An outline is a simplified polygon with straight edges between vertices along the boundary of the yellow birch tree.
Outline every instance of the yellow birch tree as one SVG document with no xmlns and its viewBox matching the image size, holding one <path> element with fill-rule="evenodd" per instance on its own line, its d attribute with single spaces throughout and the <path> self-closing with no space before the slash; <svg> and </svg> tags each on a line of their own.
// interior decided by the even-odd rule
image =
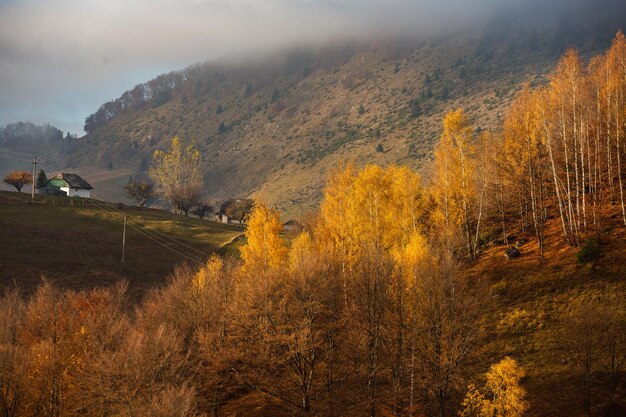
<svg viewBox="0 0 626 417">
<path fill-rule="evenodd" d="M 172 140 L 168 151 L 155 150 L 150 172 L 150 176 L 155 183 L 158 192 L 178 211 L 187 214 L 189 210 L 200 202 L 202 181 L 201 170 L 201 157 L 199 151 L 193 145 L 183 146 L 179 137 L 175 136 Z"/>
<path fill-rule="evenodd" d="M 460 414 L 461 417 L 521 417 L 528 408 L 528 403 L 524 399 L 526 392 L 521 385 L 521 380 L 525 375 L 524 369 L 518 365 L 516 361 L 510 357 L 506 357 L 500 362 L 491 366 L 490 370 L 486 375 L 486 382 L 481 393 L 473 384 L 469 386 L 468 392 L 462 404 L 463 409 Z"/>
<path fill-rule="evenodd" d="M 477 252 L 477 243 L 480 220 L 482 213 L 482 191 L 477 189 L 475 182 L 477 167 L 473 142 L 473 128 L 462 108 L 447 113 L 443 121 L 443 131 L 440 141 L 435 150 L 435 169 L 433 186 L 431 192 L 437 206 L 433 214 L 434 223 L 443 230 L 444 241 L 451 245 L 454 235 L 460 230 L 464 236 L 465 244 L 470 259 L 475 259 Z"/>
<path fill-rule="evenodd" d="M 283 266 L 286 260 L 288 251 L 280 235 L 282 229 L 282 225 L 279 214 L 276 210 L 269 208 L 257 201 L 254 205 L 253 209 L 248 218 L 247 223 L 247 228 L 245 233 L 247 240 L 246 245 L 242 247 L 241 253 L 244 263 L 243 267 L 245 271 L 251 271 L 258 270 L 265 271 Z"/>
</svg>

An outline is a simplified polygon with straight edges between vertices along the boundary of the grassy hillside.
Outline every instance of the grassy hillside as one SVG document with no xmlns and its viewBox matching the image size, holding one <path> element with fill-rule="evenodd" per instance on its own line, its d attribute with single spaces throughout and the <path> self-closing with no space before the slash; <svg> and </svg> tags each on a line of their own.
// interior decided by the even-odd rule
<svg viewBox="0 0 626 417">
<path fill-rule="evenodd" d="M 139 296 L 147 289 L 163 284 L 168 274 L 179 264 L 192 261 L 187 257 L 200 261 L 241 233 L 241 228 L 200 219 L 187 218 L 159 210 L 141 210 L 137 208 L 126 208 L 122 211 L 108 206 L 96 205 L 90 200 L 74 199 L 63 197 L 47 197 L 44 205 L 39 195 L 37 204 L 26 204 L 30 195 L 7 192 L 0 192 L 0 233 L 3 237 L 0 241 L 0 287 L 16 284 L 28 291 L 41 283 L 44 278 L 63 288 L 82 289 L 109 285 L 123 279 L 128 280 L 132 293 Z M 131 226 L 127 226 L 125 263 L 121 264 L 121 248 L 123 228 L 122 215 L 127 215 L 132 224 L 159 240 L 164 240 L 176 253 L 155 242 Z M 176 239 L 179 243 L 165 238 L 157 232 Z"/>
<path fill-rule="evenodd" d="M 490 364 L 507 355 L 517 358 L 528 372 L 524 382 L 530 404 L 529 416 L 578 415 L 582 406 L 582 376 L 576 360 L 566 346 L 569 341 L 562 334 L 563 320 L 572 310 L 576 302 L 582 300 L 590 301 L 608 294 L 621 302 L 621 317 L 626 317 L 626 266 L 626 231 L 616 214 L 607 223 L 599 239 L 601 251 L 598 258 L 588 263 L 579 263 L 576 256 L 581 248 L 572 248 L 564 242 L 557 218 L 550 222 L 547 233 L 545 258 L 541 259 L 537 245 L 531 234 L 517 233 L 517 240 L 526 241 L 520 248 L 522 256 L 509 261 L 504 256 L 505 247 L 495 245 L 485 250 L 478 262 L 467 267 L 470 277 L 487 279 L 492 296 L 481 319 L 485 333 L 483 346 L 477 358 L 475 371 L 485 372 Z M 613 414 L 602 408 L 605 399 L 599 396 L 606 388 L 601 381 L 595 379 L 592 397 L 595 404 L 593 415 L 624 415 L 626 405 L 623 401 L 626 387 L 620 386 L 614 395 L 622 408 Z"/>
<path fill-rule="evenodd" d="M 372 162 L 380 164 L 401 163 L 418 169 L 428 161 L 439 134 L 441 117 L 451 108 L 464 106 L 480 129 L 495 127 L 521 83 L 530 78 L 537 79 L 556 62 L 544 51 L 530 52 L 524 47 L 514 51 L 495 50 L 497 55 L 484 55 L 492 47 L 484 47 L 479 36 L 458 36 L 439 43 L 422 43 L 362 45 L 280 56 L 270 63 L 252 65 L 202 66 L 194 86 L 185 85 L 173 92 L 170 100 L 162 104 L 151 103 L 137 110 L 125 112 L 86 136 L 83 145 L 69 156 L 68 165 L 106 168 L 111 162 L 116 170 L 138 174 L 147 166 L 155 149 L 165 147 L 172 136 L 179 135 L 185 140 L 195 142 L 201 150 L 205 162 L 204 187 L 216 199 L 240 196 L 255 195 L 277 206 L 283 212 L 295 212 L 313 207 L 318 202 L 326 171 L 343 161 L 352 160 L 358 163 Z"/>
</svg>

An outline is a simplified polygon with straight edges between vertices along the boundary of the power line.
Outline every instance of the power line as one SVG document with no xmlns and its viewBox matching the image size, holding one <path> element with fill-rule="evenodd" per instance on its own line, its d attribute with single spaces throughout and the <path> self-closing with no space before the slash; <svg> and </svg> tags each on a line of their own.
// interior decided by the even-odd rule
<svg viewBox="0 0 626 417">
<path fill-rule="evenodd" d="M 159 240 L 152 235 L 148 233 L 140 228 L 129 222 L 128 221 L 128 226 L 135 230 L 142 235 L 162 246 L 174 253 L 183 257 L 191 261 L 196 262 L 198 261 L 198 259 L 188 255 L 173 248 L 169 246 L 164 242 Z M 108 212 L 112 214 L 119 216 L 116 212 L 110 211 Z M 101 209 L 107 210 L 101 206 L 100 206 Z"/>
<path fill-rule="evenodd" d="M 114 205 L 104 200 L 100 199 L 97 195 L 92 192 L 91 195 L 93 196 L 92 201 L 97 202 L 104 206 L 108 206 L 112 209 L 107 209 L 110 213 L 121 215 L 115 212 L 114 210 L 129 216 L 128 224 L 136 230 L 141 232 L 152 240 L 179 254 L 191 260 L 195 261 L 198 260 L 189 256 L 167 245 L 167 243 L 173 246 L 173 243 L 167 242 L 166 239 L 192 250 L 204 256 L 210 256 L 210 254 L 199 250 L 184 243 L 145 224 L 140 223 L 139 220 L 130 220 L 135 217 L 128 214 Z M 45 166 L 52 171 L 58 171 L 48 164 L 40 161 L 41 165 Z M 146 230 L 142 230 L 138 228 L 150 229 L 155 234 L 152 234 Z M 161 235 L 160 239 L 157 235 Z"/>
<path fill-rule="evenodd" d="M 204 256 L 209 256 L 210 254 L 190 246 L 176 239 L 153 228 L 148 225 L 139 223 L 139 219 L 134 221 L 140 226 L 149 229 L 159 235 L 174 242 L 194 251 Z M 124 211 L 115 206 L 108 202 L 98 198 L 99 197 L 92 193 L 93 196 L 101 202 L 108 205 L 114 209 L 120 211 L 121 213 L 125 213 Z M 130 214 L 129 217 L 133 217 Z"/>
<path fill-rule="evenodd" d="M 20 158 L 12 155 L 7 155 L 0 153 L 0 157 L 2 157 L 19 161 L 25 162 L 32 163 L 32 160 Z"/>
<path fill-rule="evenodd" d="M 46 168 L 50 170 L 49 171 L 53 172 L 57 171 L 60 172 L 60 170 L 57 170 L 52 167 L 47 163 L 42 161 L 38 161 L 38 165 L 39 164 L 43 166 L 48 167 Z M 31 162 L 33 161 L 28 161 Z"/>
<path fill-rule="evenodd" d="M 144 230 L 139 229 L 138 226 L 132 224 L 128 221 L 128 225 L 132 227 L 136 230 L 140 231 L 141 234 L 145 235 L 160 244 L 172 250 L 181 255 L 185 255 L 169 247 L 165 242 L 156 238 L 149 233 Z M 104 211 L 114 216 L 122 217 L 123 216 L 105 205 L 102 200 L 92 199 L 92 202 L 98 207 Z"/>
<path fill-rule="evenodd" d="M 152 240 L 161 245 L 174 252 L 191 260 L 195 261 L 198 259 L 190 257 L 193 255 L 188 255 L 176 249 L 169 246 L 167 242 L 157 237 L 140 228 L 143 226 L 134 224 L 128 220 L 127 224 L 131 227 Z M 92 200 L 99 203 L 103 209 L 115 216 L 123 217 L 122 215 L 102 205 L 103 202 L 100 200 Z"/>
<path fill-rule="evenodd" d="M 162 240 L 139 227 L 143 226 L 139 224 L 136 225 L 129 221 L 128 220 L 128 225 L 142 234 L 159 244 L 176 253 L 189 259 L 193 261 L 197 261 L 197 259 L 191 257 L 186 254 L 181 252 L 174 248 L 168 246 L 167 241 Z M 107 212 L 115 216 L 122 217 L 124 212 L 119 213 L 112 209 L 106 206 L 115 207 L 104 201 L 96 199 L 91 199 L 98 207 Z"/>
<path fill-rule="evenodd" d="M 136 226 L 130 222 L 127 222 L 128 225 L 139 233 L 152 240 L 158 244 L 179 255 L 185 258 L 194 262 L 198 262 L 198 258 L 194 258 L 171 247 L 156 238 L 140 228 L 141 227 Z M 121 217 L 121 215 L 105 206 L 101 200 L 92 199 L 96 206 L 105 211 L 115 216 Z"/>
<path fill-rule="evenodd" d="M 19 154 L 31 157 L 35 156 L 34 154 L 22 152 L 13 151 L 6 149 L 0 148 L 0 151 L 12 153 L 17 154 Z"/>
</svg>

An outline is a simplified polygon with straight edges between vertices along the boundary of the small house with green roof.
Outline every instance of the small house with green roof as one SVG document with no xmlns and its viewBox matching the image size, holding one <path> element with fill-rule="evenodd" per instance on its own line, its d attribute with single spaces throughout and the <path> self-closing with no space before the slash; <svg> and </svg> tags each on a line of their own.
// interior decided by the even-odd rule
<svg viewBox="0 0 626 417">
<path fill-rule="evenodd" d="M 56 188 L 66 193 L 67 196 L 72 197 L 90 198 L 90 192 L 93 188 L 89 183 L 77 174 L 65 173 L 59 173 L 48 180 L 45 186 L 47 188 Z"/>
</svg>

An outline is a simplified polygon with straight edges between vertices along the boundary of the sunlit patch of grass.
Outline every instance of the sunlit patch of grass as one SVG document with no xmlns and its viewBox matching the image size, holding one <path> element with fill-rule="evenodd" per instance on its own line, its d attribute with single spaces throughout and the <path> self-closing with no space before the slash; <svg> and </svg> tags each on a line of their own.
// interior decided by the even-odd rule
<svg viewBox="0 0 626 417">
<path fill-rule="evenodd" d="M 522 333 L 525 331 L 531 331 L 542 328 L 544 326 L 545 314 L 544 312 L 531 311 L 521 308 L 516 307 L 502 314 L 502 317 L 498 323 L 498 330 L 501 331 L 517 333 Z"/>
<path fill-rule="evenodd" d="M 626 252 L 626 241 L 616 234 L 602 237 L 602 256 L 591 262 L 583 264 L 579 263 L 576 256 L 579 248 L 571 247 L 563 240 L 558 222 L 548 224 L 545 258 L 538 257 L 538 246 L 529 235 L 528 242 L 521 247 L 522 257 L 509 261 L 502 256 L 506 246 L 494 246 L 486 249 L 478 262 L 467 267 L 467 271 L 472 279 L 483 279 L 488 282 L 491 296 L 485 305 L 481 320 L 484 336 L 480 354 L 472 369 L 485 370 L 492 363 L 507 355 L 514 357 L 523 365 L 527 372 L 527 377 L 524 383 L 532 406 L 530 411 L 532 415 L 550 415 L 567 410 L 575 413 L 577 405 L 575 401 L 578 377 L 565 351 L 561 330 L 563 320 L 577 301 L 598 299 L 602 294 L 613 294 L 623 299 L 626 292 L 626 270 L 623 266 Z M 626 299 L 621 312 L 626 315 Z"/>
<path fill-rule="evenodd" d="M 222 246 L 218 252 L 221 255 L 227 257 L 231 257 L 239 259 L 241 254 L 241 248 L 245 245 L 247 241 L 245 235 L 241 234 L 226 244 Z"/>
</svg>

